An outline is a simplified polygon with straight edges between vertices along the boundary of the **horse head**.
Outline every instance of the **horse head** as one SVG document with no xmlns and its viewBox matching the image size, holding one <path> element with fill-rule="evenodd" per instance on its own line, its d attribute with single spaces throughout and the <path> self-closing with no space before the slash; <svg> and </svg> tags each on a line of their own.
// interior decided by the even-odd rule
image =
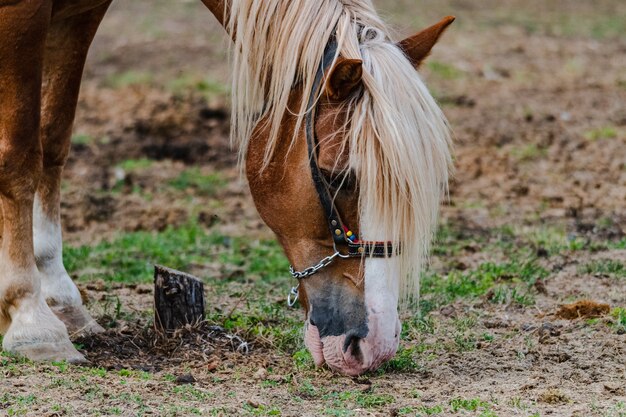
<svg viewBox="0 0 626 417">
<path fill-rule="evenodd" d="M 325 363 L 343 374 L 356 375 L 375 369 L 394 356 L 398 347 L 401 327 L 398 311 L 401 301 L 417 294 L 419 277 L 435 226 L 440 199 L 446 187 L 450 163 L 450 138 L 445 118 L 416 71 L 447 26 L 455 19 L 450 17 L 400 42 L 392 42 L 368 0 L 299 2 L 238 0 L 213 2 L 205 1 L 234 38 L 233 134 L 240 148 L 253 199 L 263 220 L 273 230 L 291 263 L 293 276 L 299 279 L 299 296 L 305 311 L 305 342 L 317 365 Z"/>
</svg>

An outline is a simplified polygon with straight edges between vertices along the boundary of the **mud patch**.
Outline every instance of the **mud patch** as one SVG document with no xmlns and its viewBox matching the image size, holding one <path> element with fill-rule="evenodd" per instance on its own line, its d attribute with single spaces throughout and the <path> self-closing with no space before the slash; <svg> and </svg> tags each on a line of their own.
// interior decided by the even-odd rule
<svg viewBox="0 0 626 417">
<path fill-rule="evenodd" d="M 574 303 L 561 306 L 555 315 L 559 318 L 571 320 L 582 318 L 600 318 L 610 313 L 610 307 L 608 304 L 604 304 L 589 300 L 582 300 Z"/>
<path fill-rule="evenodd" d="M 86 357 L 93 366 L 109 370 L 132 369 L 150 372 L 159 372 L 165 369 L 172 370 L 182 366 L 214 370 L 218 364 L 230 359 L 242 361 L 252 347 L 240 337 L 226 332 L 223 328 L 205 323 L 185 327 L 168 337 L 156 331 L 146 323 L 134 322 L 136 323 L 126 323 L 113 329 L 109 329 L 104 333 L 74 340 L 81 346 Z"/>
</svg>

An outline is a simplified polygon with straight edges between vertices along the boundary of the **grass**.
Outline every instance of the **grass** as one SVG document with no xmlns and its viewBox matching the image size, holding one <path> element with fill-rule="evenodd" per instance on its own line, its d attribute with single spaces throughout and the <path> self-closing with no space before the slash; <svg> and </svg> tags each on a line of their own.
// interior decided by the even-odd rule
<svg viewBox="0 0 626 417">
<path fill-rule="evenodd" d="M 453 80 L 458 79 L 463 77 L 463 72 L 451 64 L 435 60 L 427 60 L 427 66 L 430 71 L 437 76 L 443 79 L 449 80 Z"/>
<path fill-rule="evenodd" d="M 37 401 L 36 395 L 31 394 L 21 395 L 15 394 L 5 393 L 0 396 L 0 409 L 5 409 L 7 416 L 15 416 L 26 415 L 32 407 Z M 8 405 L 6 407 L 3 405 Z"/>
<path fill-rule="evenodd" d="M 534 282 L 549 278 L 550 273 L 535 254 L 538 247 L 546 248 L 549 257 L 585 248 L 559 228 L 504 228 L 488 230 L 466 230 L 449 223 L 439 230 L 435 251 L 438 257 L 454 259 L 477 250 L 488 255 L 488 261 L 462 267 L 454 263 L 428 272 L 422 281 L 422 299 L 418 314 L 403 320 L 400 348 L 395 357 L 370 377 L 374 383 L 371 389 L 362 391 L 351 385 L 335 390 L 339 380 L 314 367 L 312 356 L 303 346 L 301 311 L 286 309 L 283 296 L 292 283 L 287 271 L 288 263 L 275 240 L 259 240 L 222 235 L 192 221 L 178 228 L 170 228 L 158 233 L 141 232 L 127 233 L 105 242 L 65 249 L 66 264 L 72 275 L 83 282 L 100 279 L 108 283 L 151 282 L 154 262 L 185 270 L 220 265 L 202 277 L 209 286 L 216 300 L 230 299 L 225 308 L 211 308 L 207 316 L 208 320 L 271 352 L 270 366 L 266 366 L 271 376 L 285 371 L 270 369 L 277 364 L 288 364 L 291 374 L 279 383 L 270 380 L 254 382 L 265 396 L 284 389 L 290 392 L 290 402 L 306 404 L 315 399 L 316 414 L 330 416 L 357 416 L 364 412 L 383 413 L 392 408 L 402 416 L 454 416 L 497 417 L 493 403 L 479 398 L 455 397 L 444 403 L 423 404 L 422 396 L 377 389 L 376 378 L 410 378 L 410 374 L 426 372 L 438 360 L 448 354 L 469 355 L 482 344 L 498 344 L 511 337 L 497 330 L 484 331 L 480 309 L 474 307 L 450 317 L 428 314 L 433 310 L 460 302 L 465 306 L 477 305 L 476 301 L 498 305 L 524 307 L 534 304 Z M 99 368 L 73 368 L 64 363 L 55 363 L 47 366 L 49 378 L 42 386 L 50 390 L 90 388 L 84 390 L 84 397 L 96 402 L 109 404 L 98 411 L 103 415 L 123 415 L 130 410 L 135 414 L 184 415 L 284 415 L 282 403 L 248 403 L 242 399 L 235 408 L 208 407 L 225 395 L 207 385 L 174 385 L 175 375 L 154 375 L 138 370 L 107 370 Z M 170 402 L 156 405 L 133 391 L 135 385 L 159 382 Z M 102 307 L 114 320 L 132 319 L 119 297 L 112 295 L 101 301 Z M 0 375 L 27 375 L 29 365 L 3 354 L 0 358 Z M 601 261 L 581 265 L 581 271 L 621 274 L 624 268 L 616 261 Z M 618 332 L 626 332 L 626 310 L 618 307 L 612 310 L 611 328 Z M 249 371 L 242 363 L 227 374 L 216 376 L 216 381 L 244 381 Z M 4 407 L 17 415 L 27 409 L 29 398 L 6 398 Z M 140 170 L 150 166 L 148 161 L 130 160 L 120 163 L 121 169 Z M 531 415 L 530 407 L 519 399 L 506 405 Z M 115 386 L 124 394 L 109 392 L 107 386 Z M 37 397 L 34 401 L 42 401 L 47 408 L 53 404 Z M 195 180 L 186 179 L 185 187 Z M 624 244 L 623 239 L 610 245 Z M 198 178 L 197 172 L 188 178 Z"/>
<path fill-rule="evenodd" d="M 141 158 L 139 159 L 130 159 L 123 161 L 116 165 L 116 167 L 128 172 L 142 171 L 151 167 L 154 165 L 154 160 L 146 158 Z"/>
<path fill-rule="evenodd" d="M 169 181 L 168 185 L 175 189 L 183 191 L 193 189 L 199 192 L 207 195 L 211 195 L 215 194 L 216 190 L 224 186 L 226 182 L 221 175 L 216 173 L 208 174 L 203 174 L 198 167 L 193 167 L 185 170 L 177 177 Z"/>
<path fill-rule="evenodd" d="M 102 242 L 93 246 L 65 247 L 64 254 L 66 267 L 71 275 L 82 281 L 101 279 L 107 282 L 125 282 L 130 283 L 151 282 L 154 264 L 162 264 L 177 269 L 188 270 L 192 264 L 204 264 L 208 262 L 219 262 L 225 266 L 224 270 L 235 267 L 245 269 L 252 277 L 273 278 L 284 275 L 289 266 L 276 241 L 260 241 L 243 238 L 233 238 L 214 233 L 209 233 L 196 223 L 189 223 L 179 228 L 169 228 L 160 233 L 138 232 L 123 234 L 114 240 Z"/>
<path fill-rule="evenodd" d="M 545 157 L 547 154 L 545 149 L 540 147 L 535 144 L 527 144 L 527 145 L 516 147 L 512 147 L 510 151 L 510 155 L 518 162 L 525 162 L 534 160 Z"/>
<path fill-rule="evenodd" d="M 584 138 L 590 141 L 595 141 L 609 139 L 613 139 L 618 137 L 618 131 L 615 127 L 611 126 L 605 126 L 590 130 L 584 133 Z"/>
<path fill-rule="evenodd" d="M 230 94 L 230 86 L 209 78 L 204 78 L 200 76 L 196 76 L 191 74 L 184 74 L 169 81 L 166 85 L 167 89 L 174 93 L 179 94 L 189 91 L 195 91 L 203 94 L 208 99 L 215 96 L 225 96 Z"/>
<path fill-rule="evenodd" d="M 89 145 L 95 142 L 95 138 L 94 137 L 87 134 L 79 134 L 81 133 L 72 135 L 71 139 L 71 143 L 74 145 Z"/>
<path fill-rule="evenodd" d="M 599 260 L 595 260 L 587 263 L 578 268 L 579 273 L 590 274 L 597 276 L 606 276 L 616 278 L 626 278 L 626 264 L 622 263 L 622 262 L 610 259 L 603 259 Z"/>
<path fill-rule="evenodd" d="M 502 263 L 484 262 L 474 269 L 463 271 L 453 269 L 445 276 L 435 273 L 424 274 L 422 288 L 421 313 L 424 314 L 440 306 L 451 303 L 458 299 L 465 298 L 471 299 L 486 295 L 490 290 L 494 293 L 489 297 L 490 301 L 497 304 L 518 303 L 524 305 L 533 304 L 529 290 L 535 282 L 548 276 L 548 271 L 539 264 L 536 258 L 530 257 L 525 259 L 521 258 Z"/>
<path fill-rule="evenodd" d="M 104 85 L 111 88 L 118 89 L 135 85 L 144 85 L 153 83 L 154 76 L 149 72 L 143 71 L 129 70 L 124 72 L 111 74 L 104 80 Z"/>
<path fill-rule="evenodd" d="M 626 308 L 617 307 L 612 310 L 611 315 L 614 320 L 614 325 L 618 332 L 622 334 L 626 334 Z"/>
</svg>

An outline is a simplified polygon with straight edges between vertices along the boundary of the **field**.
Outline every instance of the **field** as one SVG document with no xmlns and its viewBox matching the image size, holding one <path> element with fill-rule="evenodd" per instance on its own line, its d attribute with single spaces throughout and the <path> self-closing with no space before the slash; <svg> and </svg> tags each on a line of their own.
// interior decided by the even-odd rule
<svg viewBox="0 0 626 417">
<path fill-rule="evenodd" d="M 256 213 L 229 146 L 229 84 L 228 43 L 220 28 L 198 0 L 117 0 L 106 17 L 89 55 L 73 137 L 73 149 L 63 183 L 63 218 L 66 265 L 95 317 L 108 330 L 104 336 L 74 341 L 92 363 L 81 368 L 64 363 L 36 364 L 0 352 L 0 415 L 18 416 L 325 416 L 626 417 L 626 41 L 626 3 L 622 0 L 483 0 L 379 0 L 374 2 L 402 36 L 451 14 L 458 17 L 421 72 L 448 117 L 455 134 L 456 170 L 448 201 L 443 203 L 441 224 L 429 270 L 424 273 L 420 303 L 404 313 L 401 347 L 397 357 L 376 373 L 352 379 L 315 367 L 302 342 L 302 312 L 286 306 L 286 295 L 293 284 L 282 251 Z M 202 277 L 207 288 L 207 325 L 182 331 L 173 340 L 156 339 L 152 331 L 152 264 L 164 264 Z"/>
</svg>

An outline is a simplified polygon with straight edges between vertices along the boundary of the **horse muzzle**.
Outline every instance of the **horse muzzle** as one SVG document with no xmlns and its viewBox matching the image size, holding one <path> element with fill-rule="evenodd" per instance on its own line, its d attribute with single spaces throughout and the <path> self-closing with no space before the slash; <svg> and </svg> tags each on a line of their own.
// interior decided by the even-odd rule
<svg viewBox="0 0 626 417">
<path fill-rule="evenodd" d="M 397 316 L 391 317 L 386 314 L 370 315 L 368 319 L 368 332 L 365 337 L 358 331 L 348 330 L 344 335 L 320 337 L 319 328 L 308 320 L 305 324 L 305 344 L 311 353 L 317 366 L 321 366 L 325 363 L 334 371 L 350 376 L 357 376 L 375 370 L 395 356 L 399 343 L 401 324 Z"/>
</svg>

